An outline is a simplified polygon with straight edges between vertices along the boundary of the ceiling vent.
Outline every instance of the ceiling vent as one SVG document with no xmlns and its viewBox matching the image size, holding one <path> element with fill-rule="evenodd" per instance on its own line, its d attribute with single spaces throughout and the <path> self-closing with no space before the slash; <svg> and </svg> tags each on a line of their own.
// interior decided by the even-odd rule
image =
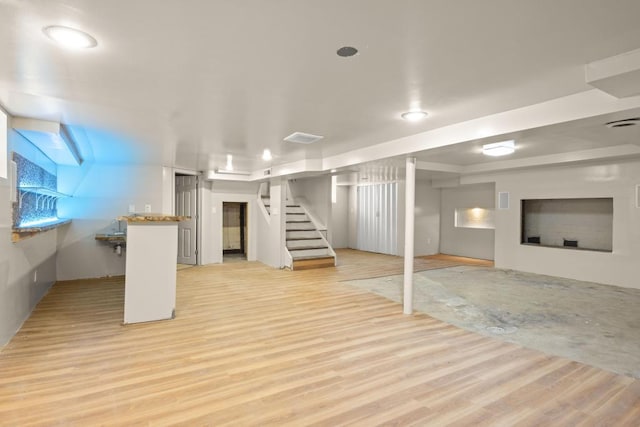
<svg viewBox="0 0 640 427">
<path fill-rule="evenodd" d="M 640 118 L 631 118 L 629 119 L 619 120 L 606 123 L 607 128 L 619 128 L 633 126 L 640 124 Z"/>
<path fill-rule="evenodd" d="M 301 132 L 295 132 L 285 138 L 284 137 L 284 141 L 302 144 L 310 144 L 318 141 L 324 137 L 320 136 Z"/>
</svg>

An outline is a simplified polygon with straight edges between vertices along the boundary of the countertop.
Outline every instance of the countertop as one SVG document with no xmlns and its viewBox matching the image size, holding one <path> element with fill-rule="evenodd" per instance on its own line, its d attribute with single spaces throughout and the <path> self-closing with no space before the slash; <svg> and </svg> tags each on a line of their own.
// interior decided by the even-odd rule
<svg viewBox="0 0 640 427">
<path fill-rule="evenodd" d="M 137 214 L 129 216 L 122 216 L 118 217 L 118 221 L 126 221 L 129 223 L 158 222 L 175 222 L 184 221 L 190 219 L 190 217 L 186 216 L 167 215 L 163 214 L 147 213 L 149 214 Z"/>
<path fill-rule="evenodd" d="M 122 233 L 123 234 L 109 233 L 106 233 L 102 234 L 96 234 L 95 236 L 95 240 L 110 242 L 117 243 L 122 243 L 126 242 L 126 234 Z"/>
<path fill-rule="evenodd" d="M 41 225 L 37 225 L 26 227 L 16 227 L 12 228 L 12 240 L 14 243 L 25 239 L 46 231 L 48 231 L 67 224 L 71 223 L 71 219 L 59 219 L 59 220 L 46 223 Z"/>
</svg>

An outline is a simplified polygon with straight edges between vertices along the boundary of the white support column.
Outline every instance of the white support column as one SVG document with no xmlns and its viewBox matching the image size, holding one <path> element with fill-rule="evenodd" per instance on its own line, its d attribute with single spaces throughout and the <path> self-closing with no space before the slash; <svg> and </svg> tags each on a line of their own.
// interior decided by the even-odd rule
<svg viewBox="0 0 640 427">
<path fill-rule="evenodd" d="M 404 287 L 403 310 L 403 314 L 412 314 L 413 300 L 413 275 L 414 253 L 414 220 L 415 198 L 415 180 L 416 158 L 410 157 L 406 159 L 405 203 L 405 237 L 404 260 Z"/>
</svg>

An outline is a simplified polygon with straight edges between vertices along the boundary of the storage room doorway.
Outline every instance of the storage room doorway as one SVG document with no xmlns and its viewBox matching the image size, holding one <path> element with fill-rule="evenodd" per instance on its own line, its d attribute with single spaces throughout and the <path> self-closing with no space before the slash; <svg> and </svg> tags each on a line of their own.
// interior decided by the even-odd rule
<svg viewBox="0 0 640 427">
<path fill-rule="evenodd" d="M 247 260 L 247 238 L 248 234 L 247 225 L 247 203 L 237 202 L 223 202 L 223 262 L 230 262 Z"/>
</svg>

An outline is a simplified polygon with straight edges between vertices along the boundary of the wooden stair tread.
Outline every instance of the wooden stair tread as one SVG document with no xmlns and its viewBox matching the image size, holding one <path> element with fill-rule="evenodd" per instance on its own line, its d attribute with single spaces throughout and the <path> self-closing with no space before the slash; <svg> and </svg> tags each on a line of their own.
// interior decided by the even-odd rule
<svg viewBox="0 0 640 427">
<path fill-rule="evenodd" d="M 287 242 L 292 241 L 312 240 L 319 240 L 322 238 L 320 237 L 299 237 L 297 238 L 290 238 L 286 239 Z"/>
<path fill-rule="evenodd" d="M 322 246 L 312 246 L 296 247 L 286 248 L 290 251 L 307 250 L 324 249 L 328 249 L 328 246 L 324 245 Z"/>
<path fill-rule="evenodd" d="M 320 256 L 296 256 L 292 257 L 294 262 L 296 261 L 317 260 L 334 260 L 334 256 L 330 255 L 322 255 Z"/>
<path fill-rule="evenodd" d="M 286 221 L 286 223 L 311 223 L 311 221 L 307 220 L 290 220 Z"/>
</svg>

